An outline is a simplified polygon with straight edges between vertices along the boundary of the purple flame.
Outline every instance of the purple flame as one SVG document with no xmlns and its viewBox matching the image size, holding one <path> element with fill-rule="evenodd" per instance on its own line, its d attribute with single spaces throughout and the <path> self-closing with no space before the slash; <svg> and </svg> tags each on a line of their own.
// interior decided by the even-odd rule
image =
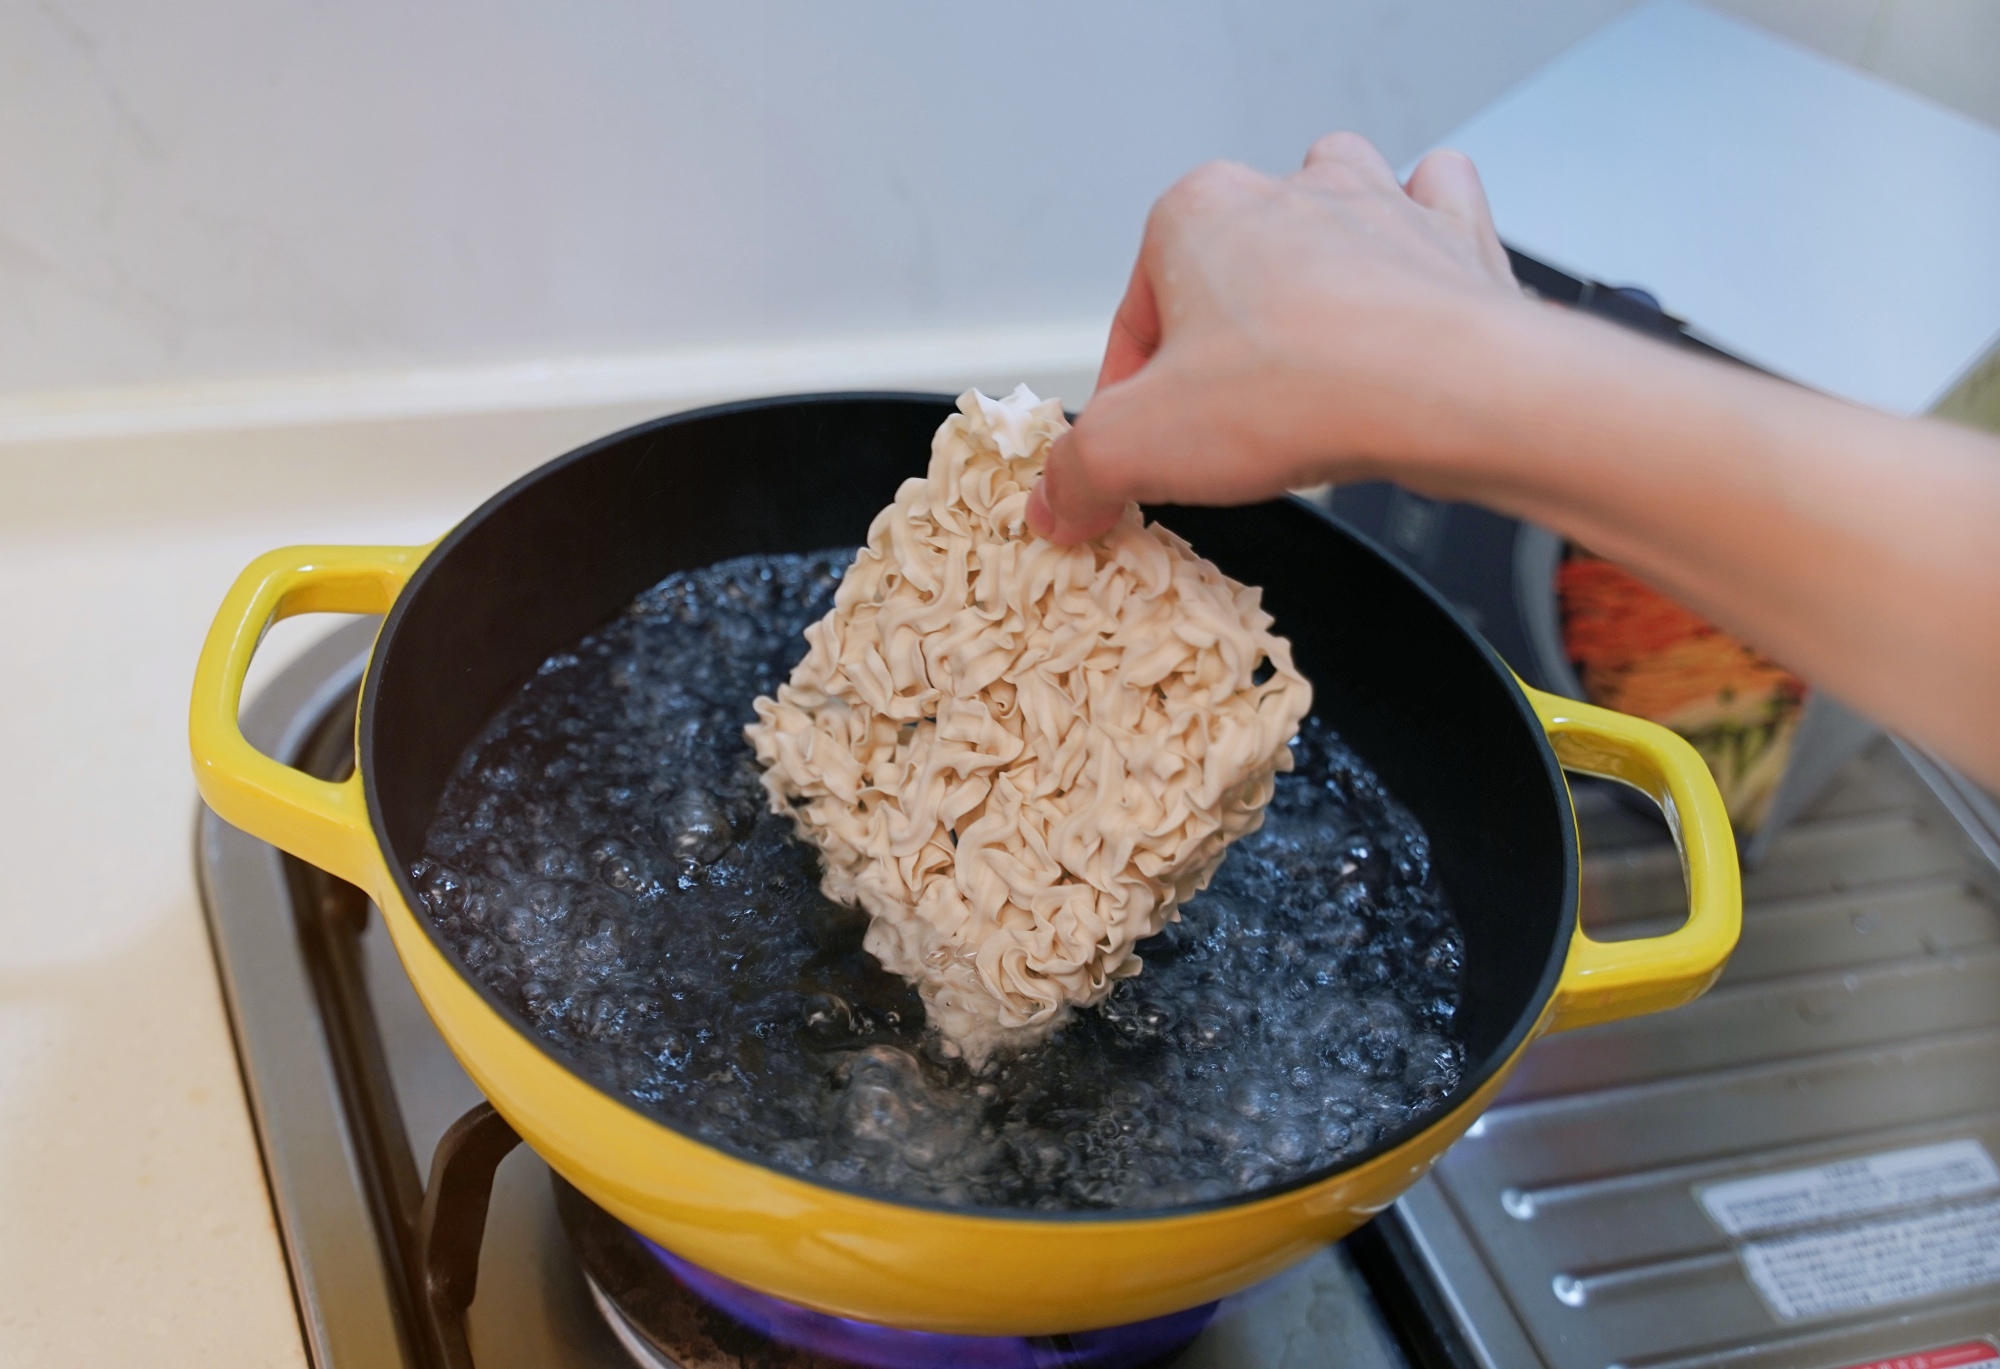
<svg viewBox="0 0 2000 1369">
<path fill-rule="evenodd" d="M 719 1277 L 640 1237 L 643 1244 L 679 1282 L 741 1324 L 781 1344 L 874 1369 L 1035 1369 L 1139 1369 L 1191 1341 L 1214 1315 L 1215 1303 L 1124 1326 L 1046 1337 L 966 1336 L 906 1330 L 811 1311 Z"/>
</svg>

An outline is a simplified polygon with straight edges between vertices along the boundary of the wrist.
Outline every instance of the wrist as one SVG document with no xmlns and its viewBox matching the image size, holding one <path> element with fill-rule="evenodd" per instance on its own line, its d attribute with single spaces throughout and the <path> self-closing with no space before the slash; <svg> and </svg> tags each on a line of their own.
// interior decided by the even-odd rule
<svg viewBox="0 0 2000 1369">
<path fill-rule="evenodd" d="M 1398 439 L 1378 446 L 1367 458 L 1378 474 L 1440 497 L 1477 498 L 1490 487 L 1512 485 L 1545 456 L 1553 419 L 1563 411 L 1571 379 L 1563 370 L 1575 360 L 1567 355 L 1559 308 L 1519 295 L 1457 302 L 1425 331 L 1414 361 L 1425 381 L 1411 391 Z"/>
</svg>

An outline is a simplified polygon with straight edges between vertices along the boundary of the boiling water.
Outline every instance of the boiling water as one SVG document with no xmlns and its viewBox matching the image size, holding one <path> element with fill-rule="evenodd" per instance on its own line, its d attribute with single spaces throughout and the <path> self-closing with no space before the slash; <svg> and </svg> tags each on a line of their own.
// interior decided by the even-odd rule
<svg viewBox="0 0 2000 1369">
<path fill-rule="evenodd" d="M 1237 1195 L 1334 1164 L 1432 1107 L 1457 1084 L 1463 1055 L 1451 1033 L 1463 943 L 1431 869 L 1424 832 L 1329 729 L 1308 719 L 1260 831 L 1240 841 L 1181 920 L 1141 947 L 1146 969 L 1041 1047 L 975 1074 L 937 1050 L 915 993 L 861 950 L 866 916 L 821 896 L 817 853 L 768 810 L 742 726 L 803 653 L 802 628 L 826 612 L 851 551 L 740 559 L 673 576 L 640 597 L 620 619 L 544 663 L 462 756 L 412 874 L 425 910 L 472 975 L 586 1078 L 704 1140 L 807 1177 L 913 1200 L 1017 1208 L 1154 1208 Z"/>
</svg>

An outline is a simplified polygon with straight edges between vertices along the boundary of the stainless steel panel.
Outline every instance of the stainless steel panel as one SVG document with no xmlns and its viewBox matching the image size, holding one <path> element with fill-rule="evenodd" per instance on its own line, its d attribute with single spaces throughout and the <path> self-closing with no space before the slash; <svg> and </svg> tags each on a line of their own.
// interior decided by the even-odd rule
<svg viewBox="0 0 2000 1369">
<path fill-rule="evenodd" d="M 266 1170 L 308 1349 L 316 1365 L 398 1365 L 406 1353 L 370 1207 L 349 1135 L 323 1027 L 310 1008 L 315 996 L 301 950 L 284 863 L 277 851 L 202 811 L 197 833 L 197 867 L 251 1110 L 267 1158 Z M 322 716 L 355 686 L 376 626 L 371 621 L 348 625 L 305 654 L 244 709 L 240 722 L 247 739 L 270 755 L 294 755 Z M 271 1163 L 273 1137 L 286 1138 L 282 1163 Z"/>
<path fill-rule="evenodd" d="M 1989 1286 L 1901 1306 L 1787 1325 L 1758 1297 L 1733 1246 L 1696 1202 L 1696 1185 L 1968 1136 L 2000 1156 L 2000 918 L 1980 831 L 1964 819 L 1971 800 L 1940 795 L 1938 776 L 1884 740 L 1855 760 L 1803 818 L 1774 841 L 1763 865 L 1746 879 L 1745 937 L 1726 975 L 1705 999 L 1670 1013 L 1553 1037 L 1534 1047 L 1496 1106 L 1396 1210 L 1444 1286 L 1473 1290 L 1475 1335 L 1490 1344 L 1509 1334 L 1530 1358 L 1494 1361 L 1561 1366 L 1836 1366 L 2000 1331 L 2000 1292 Z M 1586 840 L 1586 921 L 1600 935 L 1650 934 L 1674 924 L 1684 898 L 1678 861 L 1662 832 L 1585 795 L 1578 801 Z"/>
</svg>

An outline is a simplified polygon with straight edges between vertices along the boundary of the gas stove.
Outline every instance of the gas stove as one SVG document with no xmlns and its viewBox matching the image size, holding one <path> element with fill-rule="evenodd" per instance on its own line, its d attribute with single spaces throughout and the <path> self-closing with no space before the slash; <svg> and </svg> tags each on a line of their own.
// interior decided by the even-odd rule
<svg viewBox="0 0 2000 1369">
<path fill-rule="evenodd" d="M 1116 1332 L 985 1343 L 896 1333 L 794 1308 L 715 1279 L 626 1230 L 555 1177 L 478 1094 L 422 1011 L 376 915 L 359 892 L 202 813 L 196 845 L 204 899 L 308 1353 L 318 1368 L 501 1369 L 505 1366 L 833 1369 L 849 1365 L 1255 1369 L 1558 1366 L 1864 1366 L 1896 1355 L 1938 1369 L 2000 1361 L 2000 955 L 2000 810 L 1949 771 L 1884 739 L 1852 761 L 1746 879 L 1745 939 L 1722 985 L 1688 1009 L 1550 1038 L 1535 1047 L 1498 1103 L 1427 1178 L 1367 1229 L 1216 1307 Z M 1656 934 L 1681 906 L 1681 870 L 1665 828 L 1592 783 L 1577 785 L 1587 924 L 1600 936 Z M 336 631 L 277 677 L 243 713 L 245 735 L 269 753 L 331 778 L 350 765 L 354 701 L 375 625 L 359 621 Z"/>
</svg>

